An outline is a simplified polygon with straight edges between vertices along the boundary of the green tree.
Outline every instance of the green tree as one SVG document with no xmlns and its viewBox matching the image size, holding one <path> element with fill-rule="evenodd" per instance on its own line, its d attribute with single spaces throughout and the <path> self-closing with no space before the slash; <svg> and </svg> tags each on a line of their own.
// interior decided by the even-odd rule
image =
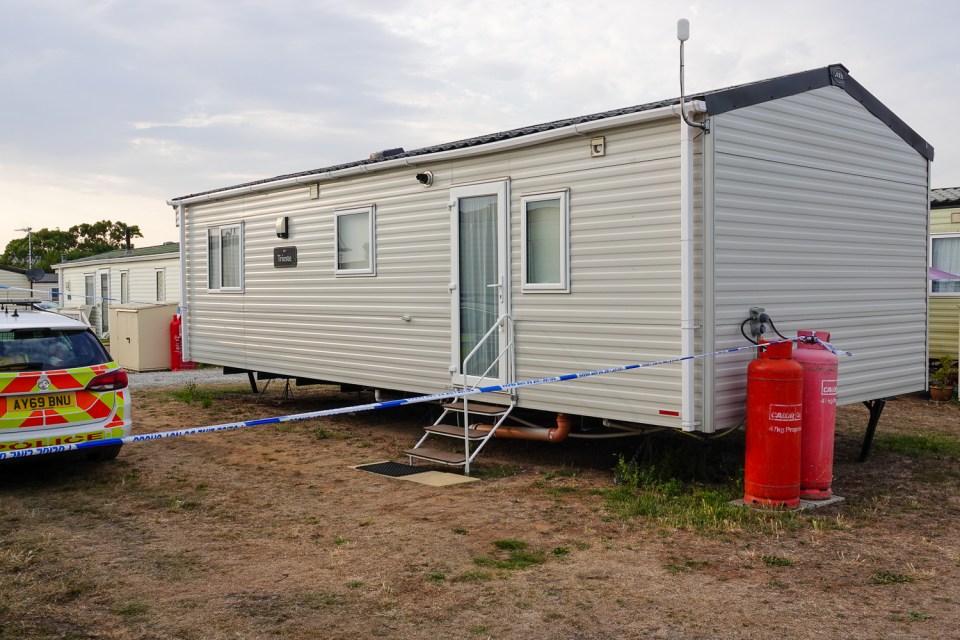
<svg viewBox="0 0 960 640">
<path fill-rule="evenodd" d="M 65 231 L 58 229 L 42 229 L 32 232 L 32 244 L 33 266 L 49 272 L 51 265 L 61 262 L 64 258 L 70 260 L 89 256 L 125 247 L 125 233 L 129 227 L 131 238 L 143 238 L 138 225 L 127 225 L 122 222 L 104 220 L 95 223 L 75 225 Z M 24 236 L 10 241 L 0 257 L 0 263 L 23 269 L 29 268 L 29 254 L 30 248 L 28 238 Z"/>
</svg>

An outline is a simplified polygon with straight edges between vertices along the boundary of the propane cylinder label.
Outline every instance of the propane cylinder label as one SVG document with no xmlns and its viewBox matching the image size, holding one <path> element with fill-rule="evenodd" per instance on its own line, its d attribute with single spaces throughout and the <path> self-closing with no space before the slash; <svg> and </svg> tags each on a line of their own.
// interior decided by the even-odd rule
<svg viewBox="0 0 960 640">
<path fill-rule="evenodd" d="M 799 421 L 802 417 L 802 404 L 785 405 L 781 404 L 772 404 L 770 407 L 770 420 L 783 422 L 786 421 Z"/>
<path fill-rule="evenodd" d="M 837 396 L 837 382 L 834 380 L 822 380 L 821 383 L 821 395 L 826 396 Z"/>
</svg>

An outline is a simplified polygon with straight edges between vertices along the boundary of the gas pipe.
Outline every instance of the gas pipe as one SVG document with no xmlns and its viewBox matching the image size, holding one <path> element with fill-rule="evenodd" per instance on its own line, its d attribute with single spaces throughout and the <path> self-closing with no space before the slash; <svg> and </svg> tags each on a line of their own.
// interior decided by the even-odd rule
<svg viewBox="0 0 960 640">
<path fill-rule="evenodd" d="M 748 365 L 745 463 L 744 480 L 744 502 L 749 505 L 776 508 L 795 508 L 799 506 L 800 482 L 800 459 L 803 387 L 803 367 L 792 359 L 793 345 L 789 341 L 760 347 L 757 358 Z"/>
<path fill-rule="evenodd" d="M 831 496 L 838 375 L 838 357 L 818 343 L 801 341 L 793 357 L 803 368 L 803 409 L 800 465 L 801 471 L 800 498 L 823 501 Z M 797 337 L 814 337 L 825 342 L 830 340 L 830 332 L 801 330 Z"/>
</svg>

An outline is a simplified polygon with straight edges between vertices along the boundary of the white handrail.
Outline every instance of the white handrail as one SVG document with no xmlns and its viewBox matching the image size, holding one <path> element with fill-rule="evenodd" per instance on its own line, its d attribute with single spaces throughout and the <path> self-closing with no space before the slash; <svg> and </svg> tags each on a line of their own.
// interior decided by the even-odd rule
<svg viewBox="0 0 960 640">
<path fill-rule="evenodd" d="M 513 320 L 511 314 L 502 314 L 462 361 L 462 373 L 465 385 L 467 380 L 468 363 L 492 335 L 502 327 L 506 326 L 504 345 L 497 356 L 477 379 L 470 389 L 476 389 L 491 369 L 503 359 L 504 354 L 512 353 L 514 330 Z M 469 435 L 470 422 L 469 417 L 469 398 L 465 395 L 463 399 L 464 406 L 463 410 L 464 422 L 464 474 L 469 475 L 470 463 L 472 459 L 493 434 L 495 430 L 491 430 L 476 449 L 475 453 L 471 454 Z M 512 357 L 507 360 L 503 375 L 504 381 L 512 382 Z"/>
</svg>

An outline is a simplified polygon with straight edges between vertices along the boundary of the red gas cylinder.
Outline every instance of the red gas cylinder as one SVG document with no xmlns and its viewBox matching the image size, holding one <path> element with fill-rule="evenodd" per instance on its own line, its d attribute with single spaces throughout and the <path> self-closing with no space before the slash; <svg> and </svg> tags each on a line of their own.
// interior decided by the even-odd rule
<svg viewBox="0 0 960 640">
<path fill-rule="evenodd" d="M 795 508 L 799 506 L 800 479 L 800 460 L 803 384 L 803 367 L 792 359 L 793 343 L 786 342 L 760 347 L 757 358 L 748 366 L 745 463 L 744 482 L 744 502 L 749 505 L 777 508 Z"/>
<path fill-rule="evenodd" d="M 170 326 L 171 370 L 176 371 L 197 369 L 197 363 L 192 361 L 187 361 L 183 360 L 182 336 L 182 320 L 180 314 L 174 316 Z"/>
<path fill-rule="evenodd" d="M 183 368 L 181 327 L 182 323 L 181 319 L 179 315 L 174 315 L 170 327 L 170 345 L 171 367 L 171 371 L 178 371 Z"/>
<path fill-rule="evenodd" d="M 803 389 L 803 416 L 801 446 L 801 482 L 800 495 L 802 499 L 823 500 L 831 496 L 838 375 L 838 357 L 819 344 L 800 342 L 793 358 L 803 367 L 804 374 Z M 830 332 L 802 330 L 798 332 L 798 337 L 815 337 L 826 342 L 830 340 Z"/>
</svg>

